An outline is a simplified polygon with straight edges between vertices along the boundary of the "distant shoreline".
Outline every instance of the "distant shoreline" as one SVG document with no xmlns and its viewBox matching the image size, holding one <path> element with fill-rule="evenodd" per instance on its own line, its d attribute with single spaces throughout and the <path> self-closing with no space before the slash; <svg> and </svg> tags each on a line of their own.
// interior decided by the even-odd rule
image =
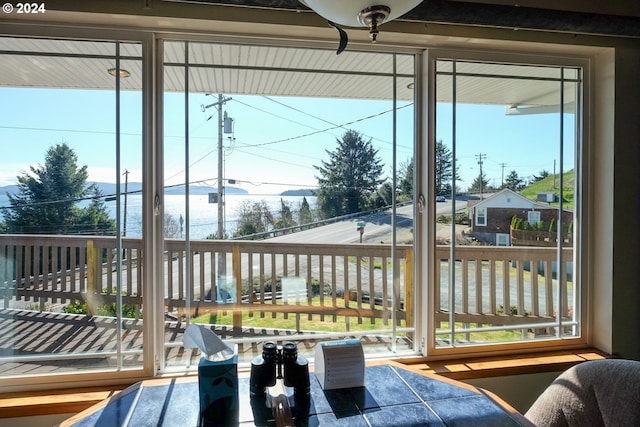
<svg viewBox="0 0 640 427">
<path fill-rule="evenodd" d="M 301 196 L 312 197 L 316 195 L 314 189 L 298 189 L 286 190 L 280 193 L 268 194 L 252 193 L 242 188 L 231 186 L 225 186 L 224 191 L 226 195 L 246 195 L 257 196 L 261 195 L 270 196 Z M 90 182 L 87 184 L 93 184 L 99 189 L 103 196 L 115 195 L 117 191 L 117 187 L 115 183 L 94 182 Z M 192 184 L 189 189 L 190 195 L 206 195 L 210 193 L 217 193 L 217 187 L 205 186 L 197 184 Z M 165 194 L 170 195 L 185 195 L 185 185 L 179 185 L 177 186 L 169 186 L 165 188 Z M 0 196 L 4 196 L 8 193 L 14 195 L 19 193 L 19 185 L 7 185 L 5 186 L 0 186 Z M 142 182 L 132 182 L 127 184 L 127 194 L 141 193 L 142 189 Z M 121 183 L 120 193 L 125 193 L 125 184 Z"/>
</svg>

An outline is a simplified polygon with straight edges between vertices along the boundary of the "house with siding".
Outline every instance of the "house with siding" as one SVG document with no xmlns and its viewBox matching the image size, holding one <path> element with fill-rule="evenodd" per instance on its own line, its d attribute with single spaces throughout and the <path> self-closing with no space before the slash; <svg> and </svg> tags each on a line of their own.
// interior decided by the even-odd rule
<svg viewBox="0 0 640 427">
<path fill-rule="evenodd" d="M 500 191 L 482 200 L 476 201 L 470 201 L 468 206 L 471 231 L 475 238 L 484 243 L 499 246 L 509 246 L 514 244 L 510 232 L 511 221 L 514 216 L 533 225 L 541 223 L 550 224 L 554 218 L 557 222 L 558 208 L 548 203 L 544 203 L 531 200 L 507 188 Z M 567 227 L 573 214 L 565 209 L 563 215 L 563 222 Z M 541 243 L 537 245 L 545 245 Z"/>
</svg>

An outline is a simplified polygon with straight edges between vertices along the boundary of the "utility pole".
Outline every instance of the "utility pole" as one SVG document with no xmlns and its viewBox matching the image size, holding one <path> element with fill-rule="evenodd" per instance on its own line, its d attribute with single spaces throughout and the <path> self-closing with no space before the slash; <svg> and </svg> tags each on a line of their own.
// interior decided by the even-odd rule
<svg viewBox="0 0 640 427">
<path fill-rule="evenodd" d="M 217 239 L 224 239 L 224 180 L 223 174 L 224 170 L 224 154 L 223 133 L 231 133 L 233 119 L 229 118 L 225 111 L 223 115 L 223 105 L 233 98 L 223 96 L 223 94 L 218 94 L 218 101 L 205 106 L 204 103 L 201 107 L 203 112 L 210 107 L 216 107 L 218 114 L 218 142 L 217 146 L 218 156 L 217 179 L 217 197 L 216 201 L 218 205 L 218 216 Z"/>
<path fill-rule="evenodd" d="M 223 151 L 223 112 L 222 107 L 224 103 L 224 99 L 222 94 L 218 94 L 218 156 L 217 190 L 218 196 L 218 219 L 217 238 L 222 240 L 224 237 L 224 196 L 223 173 L 224 154 Z"/>
<path fill-rule="evenodd" d="M 486 157 L 486 154 L 479 153 L 476 156 L 480 170 L 479 180 L 480 188 L 480 198 L 482 201 L 483 197 L 483 174 L 482 169 L 483 161 Z"/>
<path fill-rule="evenodd" d="M 500 163 L 501 169 L 502 167 L 501 180 L 501 188 L 505 187 L 504 186 L 504 170 L 507 165 L 506 163 Z"/>
<path fill-rule="evenodd" d="M 225 111 L 223 115 L 223 105 L 232 98 L 223 96 L 223 94 L 218 94 L 218 101 L 205 106 L 204 103 L 201 107 L 203 112 L 208 108 L 215 107 L 218 113 L 218 141 L 217 145 L 218 157 L 217 197 L 216 201 L 218 205 L 218 216 L 217 239 L 224 240 L 224 209 L 225 205 L 224 196 L 224 178 L 223 174 L 224 170 L 224 154 L 223 133 L 233 133 L 233 119 L 229 118 Z M 226 275 L 226 256 L 218 256 L 218 277 Z"/>
</svg>

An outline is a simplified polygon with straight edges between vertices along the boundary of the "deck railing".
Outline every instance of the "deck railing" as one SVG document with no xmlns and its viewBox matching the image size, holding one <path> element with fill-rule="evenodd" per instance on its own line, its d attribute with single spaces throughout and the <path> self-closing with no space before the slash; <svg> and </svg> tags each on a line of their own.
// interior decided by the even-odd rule
<svg viewBox="0 0 640 427">
<path fill-rule="evenodd" d="M 555 323 L 559 311 L 564 324 L 572 324 L 573 306 L 573 249 L 564 247 L 561 252 L 562 260 L 558 269 L 558 248 L 547 247 L 456 246 L 453 252 L 456 260 L 454 270 L 450 269 L 452 252 L 449 246 L 437 246 L 436 255 L 440 262 L 436 264 L 436 277 L 440 279 L 440 285 L 435 287 L 435 304 L 436 322 L 451 322 L 449 291 L 453 292 L 454 321 L 462 324 L 462 329 L 469 329 L 469 325 L 485 325 L 516 329 L 512 326 L 527 325 L 529 329 L 539 324 L 536 334 L 547 335 L 553 328 L 548 325 Z"/>
<path fill-rule="evenodd" d="M 248 312 L 253 316 L 265 316 L 280 312 L 291 315 L 323 320 L 328 316 L 335 322 L 338 316 L 346 316 L 373 323 L 380 318 L 385 325 L 394 318 L 405 326 L 413 326 L 413 249 L 411 245 L 397 245 L 398 281 L 394 288 L 390 245 L 352 244 L 316 244 L 202 240 L 191 241 L 187 247 L 184 240 L 168 239 L 165 244 L 165 279 L 162 285 L 167 314 L 180 318 L 187 312 L 193 315 L 220 310 L 233 312 L 234 326 L 242 326 L 242 312 Z M 138 316 L 143 302 L 143 279 L 144 257 L 141 238 L 122 238 L 121 253 L 117 253 L 113 237 L 26 235 L 0 235 L 0 296 L 6 309 L 18 303 L 44 312 L 52 306 L 86 302 L 89 314 L 117 301 L 117 270 L 121 271 L 122 303 L 134 308 Z M 438 246 L 435 277 L 441 281 L 435 288 L 436 319 L 443 322 L 450 321 L 449 291 L 455 292 L 455 322 L 488 325 L 512 325 L 550 321 L 560 308 L 563 317 L 571 314 L 570 265 L 573 249 L 563 248 L 563 260 L 568 260 L 557 278 L 557 252 L 555 248 L 458 246 L 453 253 L 448 246 Z M 283 277 L 298 277 L 304 280 L 305 289 L 293 299 L 284 297 L 281 286 Z M 559 285 L 562 289 L 561 307 L 554 305 Z M 454 269 L 449 267 L 452 253 L 456 260 Z M 449 286 L 451 274 L 455 286 Z"/>
<path fill-rule="evenodd" d="M 339 316 L 354 316 L 360 323 L 366 318 L 373 322 L 380 318 L 386 325 L 391 317 L 392 301 L 397 301 L 396 319 L 411 322 L 410 312 L 403 308 L 407 300 L 412 307 L 412 246 L 399 244 L 397 251 L 399 278 L 396 296 L 392 295 L 391 248 L 387 245 L 363 245 L 276 243 L 265 241 L 192 241 L 190 245 L 191 258 L 186 252 L 184 241 L 166 240 L 167 268 L 165 301 L 170 312 L 188 310 L 194 315 L 220 309 L 237 312 L 233 324 L 240 326 L 240 311 L 246 311 L 263 316 L 269 313 L 304 314 L 311 320 L 316 316 L 321 320 L 330 315 L 334 321 Z M 282 298 L 282 277 L 302 278 L 305 288 L 298 293 L 298 298 Z M 185 280 L 186 260 L 191 260 L 190 280 Z"/>
</svg>

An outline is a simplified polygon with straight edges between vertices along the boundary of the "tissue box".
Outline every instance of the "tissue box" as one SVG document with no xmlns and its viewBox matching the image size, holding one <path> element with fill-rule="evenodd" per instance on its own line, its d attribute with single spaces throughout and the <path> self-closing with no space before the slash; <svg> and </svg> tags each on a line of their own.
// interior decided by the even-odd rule
<svg viewBox="0 0 640 427">
<path fill-rule="evenodd" d="M 348 339 L 317 343 L 316 347 L 314 372 L 324 390 L 358 387 L 364 386 L 365 365 L 364 354 L 361 343 L 358 339 Z"/>
<path fill-rule="evenodd" d="M 234 355 L 229 359 L 217 361 L 210 361 L 203 357 L 200 360 L 198 367 L 198 374 L 200 409 L 200 426 L 237 426 L 239 417 L 238 374 L 237 366 L 238 362 L 237 344 L 234 349 Z"/>
</svg>

